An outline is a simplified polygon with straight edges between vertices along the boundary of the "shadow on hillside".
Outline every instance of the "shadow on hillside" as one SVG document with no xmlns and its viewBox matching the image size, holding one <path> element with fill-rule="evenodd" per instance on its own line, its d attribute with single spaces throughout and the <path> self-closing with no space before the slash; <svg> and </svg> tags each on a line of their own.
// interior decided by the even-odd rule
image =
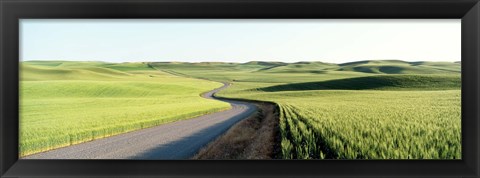
<svg viewBox="0 0 480 178">
<path fill-rule="evenodd" d="M 359 67 L 354 67 L 350 69 L 356 72 L 371 73 L 377 73 L 394 74 L 401 74 L 406 70 L 404 67 L 390 66 L 379 66 L 381 67 L 373 66 L 357 66 Z M 349 69 L 341 68 L 337 70 L 340 71 L 349 71 Z"/>
<path fill-rule="evenodd" d="M 417 66 L 425 64 L 425 62 L 421 61 L 417 61 L 419 62 L 409 62 L 409 64 L 411 64 L 413 66 Z"/>
<path fill-rule="evenodd" d="M 282 91 L 288 91 L 311 90 L 360 90 L 375 89 L 389 87 L 396 87 L 402 84 L 401 82 L 394 80 L 390 78 L 378 77 L 359 77 L 357 78 L 352 78 L 333 80 L 317 82 L 312 82 L 298 83 L 278 85 L 267 87 L 262 88 L 258 88 L 258 90 L 263 91 L 271 92 Z"/>
<path fill-rule="evenodd" d="M 339 66 L 344 66 L 355 65 L 366 64 L 370 62 L 371 61 L 356 61 L 354 62 L 350 62 L 339 64 Z"/>
<path fill-rule="evenodd" d="M 376 72 L 370 67 L 353 67 L 353 71 L 357 72 L 372 73 L 378 73 Z"/>
<path fill-rule="evenodd" d="M 404 67 L 390 66 L 381 66 L 383 67 L 379 67 L 379 71 L 383 73 L 390 74 L 399 74 L 404 73 L 402 72 L 406 69 Z"/>
<path fill-rule="evenodd" d="M 461 85 L 461 81 L 459 76 L 431 76 L 409 75 L 382 75 L 378 76 L 371 76 L 351 78 L 314 82 L 297 83 L 278 85 L 267 87 L 257 89 L 257 90 L 269 92 L 284 91 L 318 90 L 358 90 L 381 89 L 395 90 L 398 89 L 403 90 L 407 89 L 424 90 L 453 89 L 460 89 Z"/>
</svg>

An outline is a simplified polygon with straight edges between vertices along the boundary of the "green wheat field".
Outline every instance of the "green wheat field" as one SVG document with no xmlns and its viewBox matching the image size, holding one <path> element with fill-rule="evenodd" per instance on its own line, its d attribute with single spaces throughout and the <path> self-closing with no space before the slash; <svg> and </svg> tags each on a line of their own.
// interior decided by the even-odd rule
<svg viewBox="0 0 480 178">
<path fill-rule="evenodd" d="M 203 62 L 199 63 L 169 62 L 126 63 L 48 61 L 31 61 L 21 62 L 20 101 L 20 155 L 22 156 L 140 129 L 228 109 L 230 104 L 202 98 L 201 93 L 220 87 L 224 81 L 232 84 L 229 88 L 218 93 L 218 97 L 276 102 L 279 109 L 281 145 L 281 157 L 285 159 L 461 159 L 461 66 L 459 62 L 408 62 L 397 60 L 372 60 L 337 64 L 317 62 L 303 62 L 291 63 L 254 61 L 246 63 Z"/>
</svg>

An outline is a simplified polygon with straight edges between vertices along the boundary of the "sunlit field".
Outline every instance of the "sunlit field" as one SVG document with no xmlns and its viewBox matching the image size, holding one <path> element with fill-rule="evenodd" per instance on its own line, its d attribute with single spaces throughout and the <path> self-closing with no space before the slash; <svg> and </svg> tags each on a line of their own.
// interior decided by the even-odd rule
<svg viewBox="0 0 480 178">
<path fill-rule="evenodd" d="M 97 62 L 30 61 L 21 63 L 20 100 L 20 155 L 22 156 L 118 134 L 202 115 L 228 109 L 230 104 L 203 98 L 199 94 L 222 86 L 222 83 L 196 79 L 180 77 L 159 71 L 144 63 L 124 63 L 120 64 Z"/>
<path fill-rule="evenodd" d="M 278 62 L 221 63 L 152 63 L 151 65 L 163 71 L 180 76 L 187 76 L 232 83 L 230 88 L 221 92 L 217 96 L 231 98 L 276 102 L 279 109 L 282 157 L 286 159 L 461 159 L 461 93 L 460 64 L 451 62 L 408 62 L 393 60 L 363 61 L 340 64 L 313 62 L 284 63 Z"/>
</svg>

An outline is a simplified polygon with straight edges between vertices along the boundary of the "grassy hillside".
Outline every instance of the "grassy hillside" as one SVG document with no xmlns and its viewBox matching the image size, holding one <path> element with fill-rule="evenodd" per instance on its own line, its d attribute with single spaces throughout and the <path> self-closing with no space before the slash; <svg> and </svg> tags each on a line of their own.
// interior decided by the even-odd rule
<svg viewBox="0 0 480 178">
<path fill-rule="evenodd" d="M 277 65 L 273 67 L 265 68 L 261 69 L 260 71 L 264 72 L 277 73 L 309 73 L 307 72 L 316 73 L 321 73 L 326 72 L 326 70 L 335 68 L 338 66 L 335 64 L 326 63 L 320 62 L 298 62 L 294 63 L 281 65 Z"/>
<path fill-rule="evenodd" d="M 376 61 L 362 61 L 340 64 L 338 70 L 343 71 L 351 71 L 368 73 L 385 74 L 407 74 L 411 73 L 420 74 L 427 74 L 450 73 L 460 73 L 460 66 L 450 62 L 406 62 L 398 60 L 378 60 Z"/>
<path fill-rule="evenodd" d="M 312 90 L 365 90 L 369 89 L 374 90 L 442 90 L 457 89 L 461 88 L 460 75 L 375 75 L 377 76 L 358 77 L 342 79 L 338 79 L 316 82 L 311 82 L 287 84 L 271 86 L 270 87 L 258 88 L 259 90 L 272 92 L 279 91 L 289 91 Z"/>
<path fill-rule="evenodd" d="M 202 66 L 186 63 L 151 63 L 153 67 L 176 74 L 220 81 L 232 82 L 232 87 L 217 94 L 223 97 L 270 101 L 277 103 L 280 109 L 280 116 L 282 156 L 288 159 L 448 159 L 461 159 L 461 96 L 460 63 L 434 62 L 407 62 L 395 60 L 381 60 L 379 61 L 363 61 L 341 64 L 327 64 L 319 62 L 280 63 L 265 65 L 259 62 L 240 64 L 223 64 L 219 63 Z M 251 64 L 255 67 L 244 67 Z"/>
<path fill-rule="evenodd" d="M 160 124 L 226 109 L 228 104 L 201 98 L 199 94 L 217 87 L 222 84 L 199 79 L 233 83 L 230 88 L 219 93 L 223 97 L 249 99 L 276 102 L 280 109 L 280 120 L 282 157 L 291 159 L 461 159 L 461 95 L 460 62 L 407 62 L 396 60 L 373 60 L 338 64 L 315 62 L 305 62 L 289 63 L 256 61 L 245 63 L 204 62 L 200 63 L 167 62 L 147 63 L 121 63 L 50 61 L 30 61 L 21 63 L 20 155 L 26 155 Z"/>
<path fill-rule="evenodd" d="M 99 62 L 34 61 L 32 62 L 22 62 L 21 67 L 20 98 L 20 155 L 23 156 L 43 151 L 105 137 L 174 121 L 193 117 L 226 109 L 230 107 L 227 103 L 201 98 L 199 94 L 221 86 L 221 83 L 175 76 L 155 70 L 145 63 L 129 63 L 115 64 Z"/>
</svg>

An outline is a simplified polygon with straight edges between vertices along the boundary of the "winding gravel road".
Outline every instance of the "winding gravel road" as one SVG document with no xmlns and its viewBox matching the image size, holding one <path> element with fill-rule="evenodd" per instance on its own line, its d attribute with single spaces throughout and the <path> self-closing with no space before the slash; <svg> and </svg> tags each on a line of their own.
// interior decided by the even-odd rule
<svg viewBox="0 0 480 178">
<path fill-rule="evenodd" d="M 190 158 L 204 146 L 223 133 L 237 122 L 253 114 L 258 108 L 252 103 L 214 98 L 213 95 L 217 92 L 228 87 L 228 83 L 223 86 L 204 94 L 203 97 L 231 103 L 232 109 L 202 116 L 186 120 L 179 121 L 158 126 L 109 137 L 49 151 L 28 156 L 21 159 L 140 159 L 144 160 L 167 159 L 186 159 Z"/>
</svg>

